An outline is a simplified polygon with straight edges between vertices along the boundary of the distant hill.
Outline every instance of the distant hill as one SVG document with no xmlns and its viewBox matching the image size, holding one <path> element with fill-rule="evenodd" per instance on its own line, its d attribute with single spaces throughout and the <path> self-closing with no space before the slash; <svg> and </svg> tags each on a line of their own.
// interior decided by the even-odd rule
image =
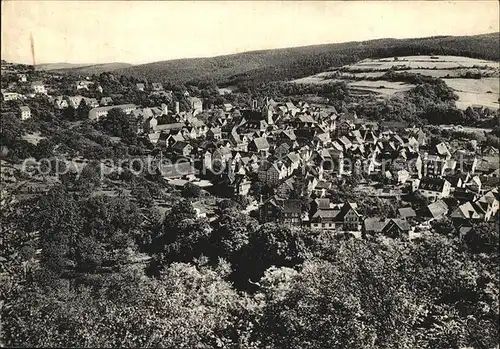
<svg viewBox="0 0 500 349">
<path fill-rule="evenodd" d="M 171 60 L 133 66 L 114 70 L 115 73 L 153 81 L 180 83 L 197 82 L 201 80 L 212 80 L 221 86 L 230 85 L 236 85 L 242 87 L 254 86 L 264 82 L 279 80 L 288 80 L 308 76 L 335 67 L 353 63 L 365 58 L 377 58 L 414 55 L 449 55 L 462 56 L 492 60 L 500 60 L 499 32 L 473 36 L 445 36 L 411 39 L 381 39 L 368 41 L 318 45 L 292 48 L 255 51 L 215 57 Z"/>
<path fill-rule="evenodd" d="M 36 70 L 54 71 L 79 74 L 84 75 L 99 74 L 103 72 L 110 71 L 127 68 L 133 65 L 126 63 L 115 63 L 93 64 L 84 64 L 62 63 L 50 63 L 48 64 L 40 64 L 36 66 Z"/>
</svg>

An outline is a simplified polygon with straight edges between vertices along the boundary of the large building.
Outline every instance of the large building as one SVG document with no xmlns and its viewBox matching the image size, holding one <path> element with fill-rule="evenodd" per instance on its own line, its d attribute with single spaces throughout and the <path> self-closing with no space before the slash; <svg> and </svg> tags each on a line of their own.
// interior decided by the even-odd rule
<svg viewBox="0 0 500 349">
<path fill-rule="evenodd" d="M 27 106 L 20 106 L 19 108 L 21 120 L 25 120 L 30 118 L 31 116 L 31 111 L 29 107 Z"/>
<path fill-rule="evenodd" d="M 89 111 L 89 119 L 92 120 L 98 120 L 103 117 L 106 117 L 108 113 L 111 109 L 116 109 L 114 108 L 120 109 L 127 114 L 133 113 L 131 112 L 136 109 L 137 106 L 134 104 L 122 104 L 124 105 L 107 106 L 94 108 Z"/>
<path fill-rule="evenodd" d="M 32 81 L 31 87 L 34 92 L 34 93 L 47 94 L 47 91 L 45 86 L 42 81 L 34 81 L 33 83 Z"/>
<path fill-rule="evenodd" d="M 201 99 L 196 97 L 189 97 L 188 99 L 193 115 L 196 115 L 202 112 L 203 110 L 203 103 Z"/>
</svg>

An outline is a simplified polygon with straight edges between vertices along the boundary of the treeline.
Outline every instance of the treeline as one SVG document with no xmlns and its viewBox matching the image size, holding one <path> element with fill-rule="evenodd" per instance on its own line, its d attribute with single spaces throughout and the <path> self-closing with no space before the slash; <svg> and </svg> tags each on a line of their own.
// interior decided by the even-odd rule
<svg viewBox="0 0 500 349">
<path fill-rule="evenodd" d="M 345 82 L 334 82 L 322 84 L 306 84 L 275 81 L 263 85 L 257 90 L 253 91 L 255 95 L 278 97 L 290 96 L 313 95 L 328 97 L 331 97 L 340 100 L 346 100 L 349 96 L 349 88 Z"/>
<path fill-rule="evenodd" d="M 4 345 L 19 347 L 112 347 L 281 348 L 430 348 L 491 347 L 497 346 L 498 300 L 498 225 L 484 223 L 475 225 L 464 241 L 448 236 L 433 235 L 411 242 L 375 238 L 363 240 L 338 237 L 302 229 L 297 230 L 273 224 L 259 225 L 248 216 L 240 213 L 238 203 L 227 200 L 220 202 L 217 209 L 218 218 L 212 222 L 198 217 L 190 202 L 179 198 L 164 216 L 125 197 L 92 196 L 60 186 L 36 202 L 17 204 L 2 211 L 2 235 L 4 246 L 1 250 L 3 281 L 0 286 L 6 300 L 2 310 Z M 135 195 L 158 195 L 158 188 L 133 179 Z M 77 180 L 80 186 L 92 190 L 98 182 L 91 171 Z M 21 218 L 30 211 L 30 221 Z"/>
</svg>

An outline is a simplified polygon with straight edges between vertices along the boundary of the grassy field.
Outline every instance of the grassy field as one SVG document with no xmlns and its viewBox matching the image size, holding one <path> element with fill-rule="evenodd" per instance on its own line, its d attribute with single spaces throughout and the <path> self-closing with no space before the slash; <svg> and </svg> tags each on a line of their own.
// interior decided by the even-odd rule
<svg viewBox="0 0 500 349">
<path fill-rule="evenodd" d="M 352 65 L 345 66 L 349 71 L 366 70 L 388 70 L 394 67 L 398 68 L 417 69 L 448 69 L 463 68 L 482 67 L 499 68 L 499 63 L 490 61 L 458 56 L 407 56 L 405 57 L 401 57 L 378 59 L 366 59 Z"/>
<path fill-rule="evenodd" d="M 456 56 L 407 56 L 401 57 L 374 59 L 365 59 L 351 65 L 347 65 L 340 68 L 333 68 L 325 72 L 291 81 L 295 83 L 323 84 L 342 80 L 346 82 L 355 95 L 374 94 L 384 98 L 403 93 L 411 89 L 415 85 L 383 81 L 382 76 L 391 69 L 396 68 L 398 72 L 407 72 L 441 78 L 452 88 L 454 89 L 459 97 L 457 108 L 465 109 L 469 106 L 482 106 L 499 109 L 499 62 Z M 470 79 L 462 78 L 467 72 L 474 73 L 480 72 L 484 77 L 478 79 Z M 375 78 L 380 80 L 371 80 Z"/>
<path fill-rule="evenodd" d="M 459 97 L 457 103 L 457 107 L 464 109 L 471 105 L 479 105 L 497 109 L 500 107 L 498 102 L 500 90 L 500 83 L 498 78 L 467 79 L 458 79 L 443 79 L 447 84 L 449 86 L 454 89 Z"/>
<path fill-rule="evenodd" d="M 359 81 L 351 82 L 347 85 L 353 90 L 357 90 L 370 91 L 388 97 L 408 91 L 416 85 L 401 83 L 403 82 L 392 82 L 380 80 L 372 81 L 368 80 L 364 81 Z"/>
</svg>

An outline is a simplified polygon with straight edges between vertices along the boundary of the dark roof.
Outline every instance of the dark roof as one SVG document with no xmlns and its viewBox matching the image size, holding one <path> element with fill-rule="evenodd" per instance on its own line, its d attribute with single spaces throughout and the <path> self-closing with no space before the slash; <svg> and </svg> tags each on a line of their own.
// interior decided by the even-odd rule
<svg viewBox="0 0 500 349">
<path fill-rule="evenodd" d="M 454 192 L 453 191 L 453 195 L 457 200 L 462 201 L 474 201 L 476 197 L 476 194 L 472 191 L 466 188 L 462 188 L 458 187 L 460 188 L 456 188 Z"/>
<path fill-rule="evenodd" d="M 182 150 L 188 146 L 190 146 L 191 145 L 187 143 L 182 141 L 178 141 L 177 143 L 176 141 L 172 147 L 175 150 Z"/>
<path fill-rule="evenodd" d="M 328 208 L 329 209 L 320 209 L 316 211 L 312 218 L 312 220 L 316 221 L 317 220 L 333 220 L 337 219 L 340 212 L 340 211 L 341 210 Z"/>
<path fill-rule="evenodd" d="M 372 218 L 368 218 L 364 220 L 365 231 L 370 232 L 375 232 L 375 233 L 384 231 L 388 225 L 392 222 L 397 225 L 400 230 L 405 231 L 409 231 L 410 227 L 409 223 L 404 219 L 400 219 L 394 218 L 390 219 Z"/>
<path fill-rule="evenodd" d="M 283 212 L 286 213 L 301 213 L 302 211 L 302 201 L 300 200 L 284 200 L 282 205 L 283 207 Z"/>
<path fill-rule="evenodd" d="M 329 208 L 330 203 L 330 199 L 324 198 L 318 198 L 314 200 L 318 206 L 318 208 Z"/>
<path fill-rule="evenodd" d="M 368 218 L 364 220 L 364 223 L 365 231 L 370 232 L 381 232 L 386 223 L 386 219 L 376 218 Z"/>
<path fill-rule="evenodd" d="M 440 192 L 442 191 L 444 186 L 447 181 L 444 179 L 438 178 L 434 178 L 426 177 L 421 180 L 419 187 L 419 189 L 433 191 Z"/>
<path fill-rule="evenodd" d="M 245 120 L 262 120 L 263 118 L 263 116 L 261 112 L 256 110 L 241 110 L 240 113 Z"/>
<path fill-rule="evenodd" d="M 156 128 L 157 131 L 163 131 L 176 129 L 180 129 L 184 127 L 185 126 L 184 123 L 171 123 L 169 124 L 165 124 L 157 125 Z"/>
</svg>

